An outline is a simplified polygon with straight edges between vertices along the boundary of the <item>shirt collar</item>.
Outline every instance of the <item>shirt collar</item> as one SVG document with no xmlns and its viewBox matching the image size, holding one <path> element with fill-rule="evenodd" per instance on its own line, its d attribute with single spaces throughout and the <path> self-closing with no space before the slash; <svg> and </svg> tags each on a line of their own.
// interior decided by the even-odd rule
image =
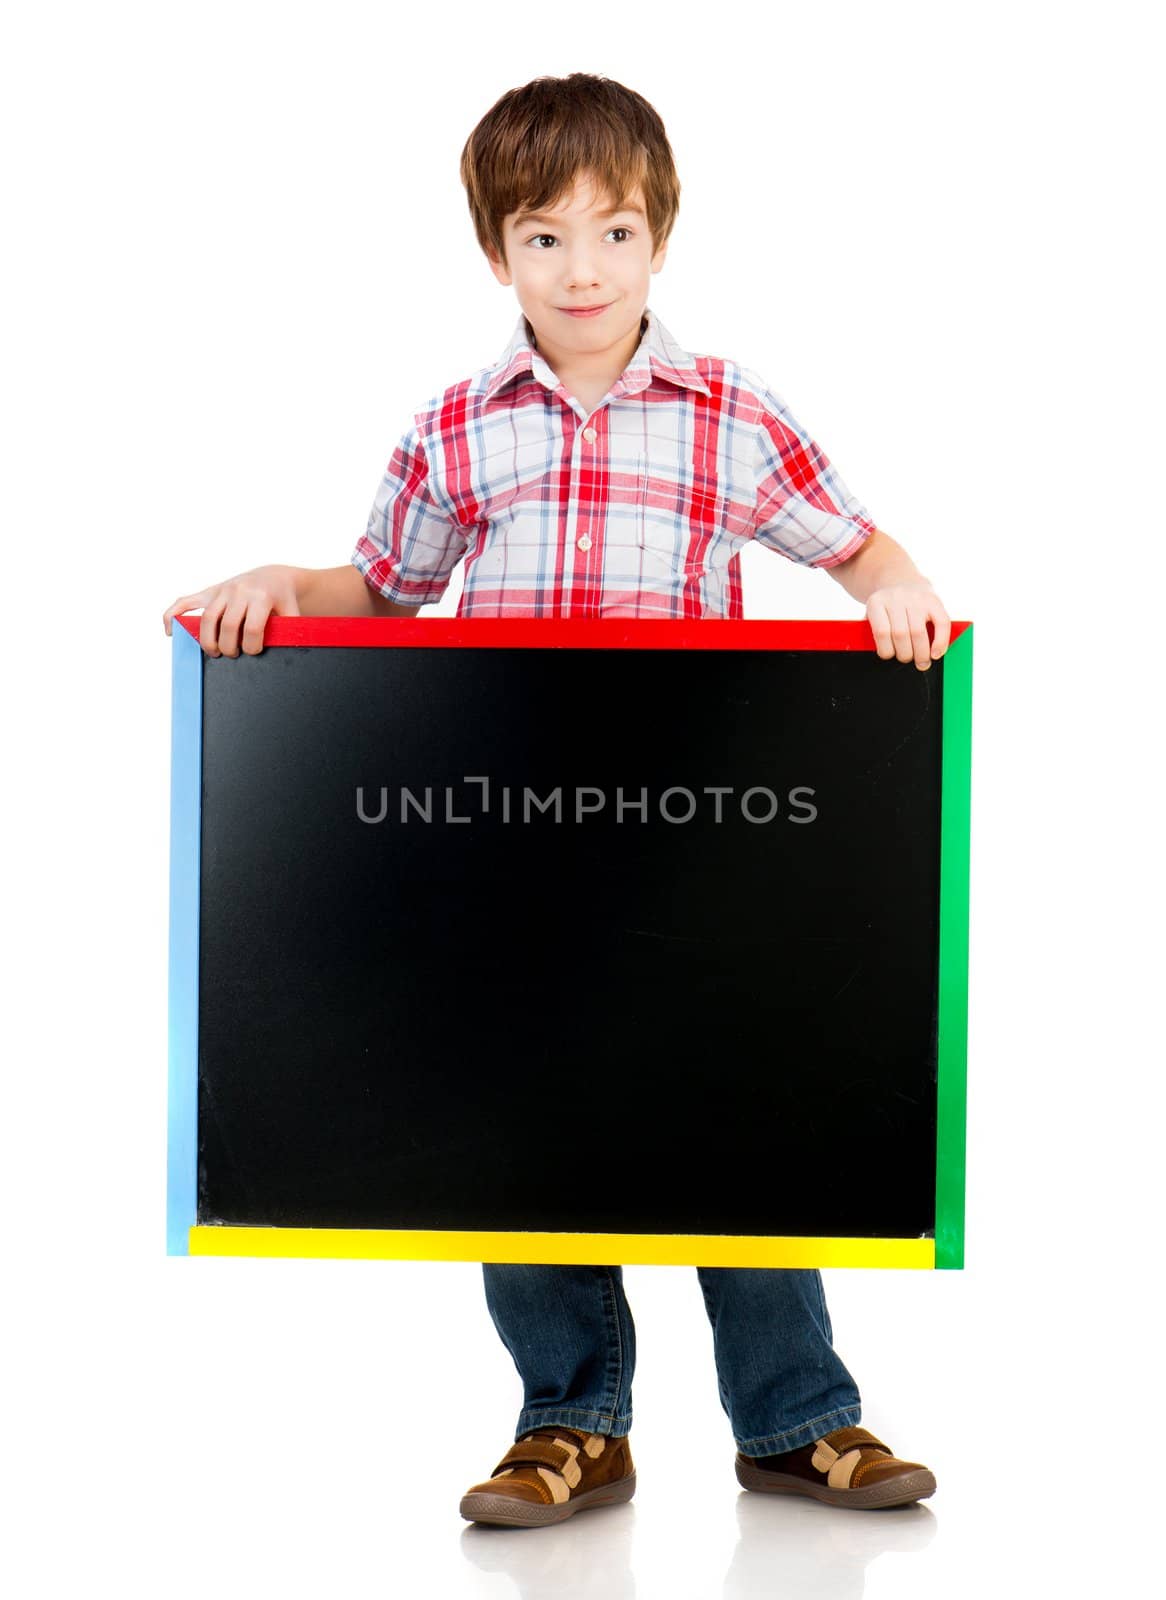
<svg viewBox="0 0 1166 1600">
<path fill-rule="evenodd" d="M 650 307 L 646 307 L 642 320 L 642 332 L 640 342 L 621 375 L 611 387 L 614 396 L 636 393 L 648 387 L 654 376 L 711 396 L 711 391 L 699 374 L 693 357 L 679 346 Z M 505 351 L 490 371 L 483 398 L 488 402 L 510 381 L 521 373 L 529 372 L 553 392 L 560 387 L 560 381 L 535 346 L 533 332 L 522 312 Z"/>
</svg>

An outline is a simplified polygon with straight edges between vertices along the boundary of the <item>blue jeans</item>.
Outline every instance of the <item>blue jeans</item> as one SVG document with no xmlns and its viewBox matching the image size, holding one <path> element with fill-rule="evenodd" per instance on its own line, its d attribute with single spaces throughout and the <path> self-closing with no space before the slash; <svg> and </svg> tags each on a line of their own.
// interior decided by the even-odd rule
<svg viewBox="0 0 1166 1600">
<path fill-rule="evenodd" d="M 859 1388 L 835 1352 L 820 1274 L 816 1269 L 696 1268 L 697 1272 L 712 1330 L 720 1399 L 740 1452 L 755 1457 L 799 1448 L 833 1429 L 860 1423 Z M 635 1332 L 619 1266 L 483 1264 L 486 1299 L 493 1322 L 524 1383 L 524 1401 L 514 1439 L 537 1427 L 557 1424 L 606 1435 L 625 1435 L 631 1430 Z"/>
</svg>

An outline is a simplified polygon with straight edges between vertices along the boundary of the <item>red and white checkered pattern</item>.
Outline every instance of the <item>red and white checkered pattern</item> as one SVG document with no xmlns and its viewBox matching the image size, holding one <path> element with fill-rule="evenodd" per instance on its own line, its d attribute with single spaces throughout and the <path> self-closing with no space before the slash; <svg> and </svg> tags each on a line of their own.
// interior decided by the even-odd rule
<svg viewBox="0 0 1166 1600">
<path fill-rule="evenodd" d="M 458 616 L 531 617 L 743 618 L 739 552 L 751 539 L 801 565 L 828 567 L 850 558 L 875 528 L 820 449 L 757 374 L 729 360 L 685 353 L 648 307 L 638 349 L 603 401 L 590 414 L 566 389 L 538 351 L 524 315 L 499 361 L 452 386 L 420 408 L 392 455 L 352 562 L 383 597 L 409 605 L 439 601 L 459 560 L 467 563 Z"/>
</svg>

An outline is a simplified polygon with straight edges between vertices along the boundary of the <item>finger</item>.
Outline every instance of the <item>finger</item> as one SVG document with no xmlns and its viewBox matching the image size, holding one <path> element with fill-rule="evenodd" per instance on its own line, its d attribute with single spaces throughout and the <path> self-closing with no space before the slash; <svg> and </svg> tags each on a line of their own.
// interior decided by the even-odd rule
<svg viewBox="0 0 1166 1600">
<path fill-rule="evenodd" d="M 219 646 L 223 654 L 233 658 L 239 655 L 239 631 L 247 612 L 248 603 L 244 597 L 230 601 L 223 614 L 218 637 Z"/>
<path fill-rule="evenodd" d="M 885 605 L 879 601 L 868 602 L 867 616 L 875 642 L 878 656 L 882 659 L 888 659 L 894 654 L 889 619 Z"/>
<path fill-rule="evenodd" d="M 200 629 L 200 646 L 208 656 L 216 657 L 221 654 L 218 641 L 219 622 L 227 603 L 225 596 L 221 595 L 210 599 L 204 609 Z"/>
<path fill-rule="evenodd" d="M 910 625 L 905 606 L 899 601 L 888 608 L 891 636 L 894 642 L 896 658 L 901 662 L 906 663 L 911 661 L 914 655 Z"/>
<path fill-rule="evenodd" d="M 950 643 L 951 622 L 945 610 L 940 605 L 932 606 L 931 614 L 934 628 L 934 636 L 931 649 L 932 659 L 938 659 L 946 653 Z"/>
<path fill-rule="evenodd" d="M 171 634 L 171 622 L 173 618 L 186 612 L 204 606 L 208 596 L 206 591 L 197 594 L 181 597 L 171 604 L 163 614 L 163 624 L 167 634 Z"/>
<path fill-rule="evenodd" d="M 927 631 L 928 612 L 924 606 L 916 604 L 907 608 L 908 623 L 913 649 L 915 666 L 922 671 L 929 670 L 931 663 L 930 641 Z"/>
<path fill-rule="evenodd" d="M 242 638 L 243 652 L 253 656 L 261 653 L 267 620 L 271 613 L 272 607 L 270 600 L 251 601 L 247 609 Z"/>
</svg>

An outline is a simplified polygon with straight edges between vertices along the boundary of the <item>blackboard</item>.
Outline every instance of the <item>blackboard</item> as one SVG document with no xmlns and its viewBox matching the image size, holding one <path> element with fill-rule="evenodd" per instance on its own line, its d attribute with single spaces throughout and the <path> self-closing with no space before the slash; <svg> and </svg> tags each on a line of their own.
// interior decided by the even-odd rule
<svg viewBox="0 0 1166 1600">
<path fill-rule="evenodd" d="M 273 619 L 258 657 L 205 658 L 190 617 L 174 630 L 170 1251 L 208 1253 L 405 1255 L 428 1258 L 955 1266 L 962 1265 L 971 624 L 956 624 L 949 652 L 928 671 L 877 657 L 867 624 L 395 619 Z"/>
</svg>

